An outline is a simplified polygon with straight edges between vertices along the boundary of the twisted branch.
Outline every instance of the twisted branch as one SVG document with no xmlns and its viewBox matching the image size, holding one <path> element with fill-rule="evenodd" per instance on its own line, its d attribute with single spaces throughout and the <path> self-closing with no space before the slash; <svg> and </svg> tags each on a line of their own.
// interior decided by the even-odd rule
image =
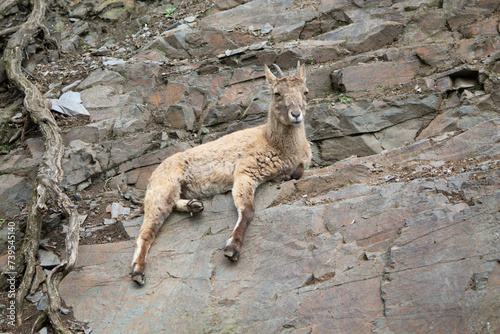
<svg viewBox="0 0 500 334">
<path fill-rule="evenodd" d="M 18 28 L 20 27 L 17 26 L 8 28 L 5 29 L 0 31 L 0 37 L 4 35 L 7 35 L 15 32 L 20 29 Z"/>
<path fill-rule="evenodd" d="M 41 30 L 48 33 L 42 23 L 48 5 L 46 0 L 31 0 L 32 10 L 27 20 L 9 40 L 4 52 L 3 58 L 7 75 L 10 81 L 16 84 L 25 96 L 23 103 L 30 116 L 39 127 L 44 136 L 45 144 L 45 152 L 39 167 L 34 195 L 28 209 L 28 218 L 24 242 L 20 252 L 21 262 L 17 272 L 24 272 L 16 298 L 16 320 L 19 325 L 22 321 L 22 310 L 24 299 L 29 291 L 34 274 L 42 221 L 42 212 L 47 209 L 46 201 L 50 198 L 54 201 L 68 218 L 70 223 L 66 240 L 66 247 L 68 259 L 52 270 L 47 279 L 48 293 L 48 315 L 52 325 L 57 333 L 71 333 L 61 322 L 59 314 L 61 306 L 61 300 L 58 290 L 59 284 L 62 280 L 73 268 L 78 254 L 79 230 L 81 219 L 74 205 L 66 194 L 59 187 L 63 174 L 61 163 L 64 152 L 64 147 L 60 130 L 50 111 L 50 101 L 43 98 L 39 90 L 24 76 L 21 66 L 24 50 L 32 38 Z"/>
</svg>

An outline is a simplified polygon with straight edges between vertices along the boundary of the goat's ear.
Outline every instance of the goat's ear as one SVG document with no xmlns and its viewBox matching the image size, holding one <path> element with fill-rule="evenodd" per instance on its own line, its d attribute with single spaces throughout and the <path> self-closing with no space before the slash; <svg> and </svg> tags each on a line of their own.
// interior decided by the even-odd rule
<svg viewBox="0 0 500 334">
<path fill-rule="evenodd" d="M 302 64 L 300 67 L 300 77 L 305 83 L 306 81 L 306 71 L 305 64 Z"/>
<path fill-rule="evenodd" d="M 276 76 L 270 71 L 267 65 L 264 65 L 265 73 L 267 80 L 272 86 L 277 80 Z"/>
</svg>

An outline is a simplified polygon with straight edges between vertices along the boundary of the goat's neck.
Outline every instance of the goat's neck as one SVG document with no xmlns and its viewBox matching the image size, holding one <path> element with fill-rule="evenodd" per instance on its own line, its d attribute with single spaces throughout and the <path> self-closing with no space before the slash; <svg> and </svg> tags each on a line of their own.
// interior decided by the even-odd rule
<svg viewBox="0 0 500 334">
<path fill-rule="evenodd" d="M 293 152 L 303 147 L 303 141 L 306 140 L 306 136 L 305 132 L 304 125 L 298 126 L 289 126 L 282 124 L 279 120 L 274 117 L 270 116 L 266 125 L 266 134 L 268 142 L 273 146 L 281 150 L 288 152 Z"/>
</svg>

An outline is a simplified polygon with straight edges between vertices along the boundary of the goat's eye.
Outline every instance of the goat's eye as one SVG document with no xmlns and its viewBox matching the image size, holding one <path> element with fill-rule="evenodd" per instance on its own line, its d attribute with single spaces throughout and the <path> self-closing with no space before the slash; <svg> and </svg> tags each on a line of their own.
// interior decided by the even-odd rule
<svg viewBox="0 0 500 334">
<path fill-rule="evenodd" d="M 282 96 L 281 95 L 279 92 L 275 92 L 274 95 L 277 99 L 278 98 Z"/>
</svg>

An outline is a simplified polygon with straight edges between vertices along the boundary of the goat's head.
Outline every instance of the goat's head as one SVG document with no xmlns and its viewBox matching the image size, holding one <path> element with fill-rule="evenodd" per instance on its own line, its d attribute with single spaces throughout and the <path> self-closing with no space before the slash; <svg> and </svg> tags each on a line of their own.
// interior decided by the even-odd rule
<svg viewBox="0 0 500 334">
<path fill-rule="evenodd" d="M 305 65 L 300 66 L 298 62 L 297 69 L 297 75 L 284 76 L 279 78 L 272 74 L 266 64 L 265 67 L 265 72 L 267 80 L 271 87 L 271 101 L 270 116 L 277 119 L 283 124 L 289 126 L 301 126 L 304 120 L 306 107 L 306 96 L 308 92 L 306 85 L 306 78 Z"/>
</svg>

